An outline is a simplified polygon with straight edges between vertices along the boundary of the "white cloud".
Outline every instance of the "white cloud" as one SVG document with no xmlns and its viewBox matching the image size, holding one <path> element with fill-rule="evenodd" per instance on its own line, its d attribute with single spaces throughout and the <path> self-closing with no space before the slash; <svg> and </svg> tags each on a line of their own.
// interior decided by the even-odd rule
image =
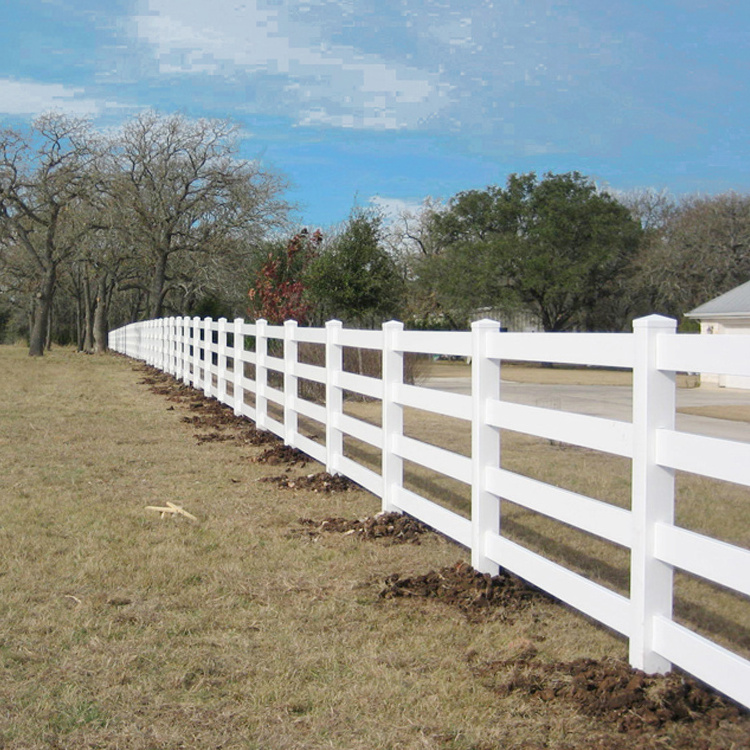
<svg viewBox="0 0 750 750">
<path fill-rule="evenodd" d="M 60 84 L 48 84 L 8 79 L 0 79 L 0 113 L 8 115 L 35 115 L 52 110 L 59 110 L 71 115 L 84 116 L 94 116 L 100 112 L 101 107 L 98 102 L 90 98 L 84 97 L 84 89 L 68 87 Z"/>
<path fill-rule="evenodd" d="M 276 104 L 292 108 L 299 125 L 332 125 L 344 128 L 391 129 L 413 127 L 447 104 L 446 87 L 441 85 L 437 75 L 358 50 L 353 46 L 328 42 L 321 23 L 292 18 L 287 7 L 260 8 L 258 0 L 241 3 L 231 0 L 148 0 L 149 12 L 134 18 L 139 38 L 153 46 L 161 74 L 211 74 L 229 77 L 254 76 L 249 86 L 259 88 L 265 93 L 284 92 Z M 342 11 L 338 3 L 331 3 L 332 8 Z M 278 80 L 279 75 L 286 79 L 280 87 Z"/>
<path fill-rule="evenodd" d="M 417 215 L 424 206 L 424 200 L 412 200 L 375 195 L 371 197 L 368 202 L 383 214 L 387 223 L 391 223 L 395 221 L 405 214 Z"/>
<path fill-rule="evenodd" d="M 472 17 L 455 17 L 443 23 L 433 25 L 428 27 L 428 33 L 446 45 L 460 47 L 474 47 L 472 28 Z"/>
</svg>

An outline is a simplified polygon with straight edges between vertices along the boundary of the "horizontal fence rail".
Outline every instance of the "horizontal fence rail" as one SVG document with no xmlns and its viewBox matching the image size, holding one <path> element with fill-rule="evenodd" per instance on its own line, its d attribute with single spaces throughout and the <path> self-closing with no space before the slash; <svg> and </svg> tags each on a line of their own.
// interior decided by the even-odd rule
<svg viewBox="0 0 750 750">
<path fill-rule="evenodd" d="M 327 472 L 344 474 L 381 499 L 383 509 L 408 513 L 471 550 L 473 567 L 494 575 L 501 566 L 628 638 L 631 665 L 649 672 L 664 672 L 676 665 L 750 708 L 750 661 L 672 620 L 674 571 L 684 571 L 750 597 L 750 551 L 677 526 L 674 522 L 675 472 L 680 470 L 750 487 L 750 444 L 684 433 L 675 430 L 676 372 L 724 372 L 750 376 L 750 337 L 676 335 L 675 321 L 657 315 L 635 320 L 632 334 L 532 334 L 501 333 L 498 321 L 477 321 L 470 332 L 414 332 L 393 321 L 377 331 L 345 330 L 339 321 L 329 321 L 324 328 L 304 328 L 291 321 L 280 327 L 266 323 L 175 317 L 132 324 L 110 332 L 109 348 L 162 370 L 211 396 L 325 465 Z M 502 360 L 545 362 L 631 369 L 633 374 L 633 421 L 627 422 L 511 403 L 500 398 Z M 631 461 L 631 501 L 629 510 L 513 473 L 500 465 L 502 429 L 514 431 L 616 455 Z M 501 535 L 501 498 L 627 549 L 630 556 L 630 596 L 621 595 Z M 471 396 L 425 389 L 404 381 L 404 356 L 413 353 L 471 358 Z M 467 457 L 404 435 L 404 408 L 414 408 L 471 423 L 471 454 Z M 471 487 L 471 514 L 467 518 L 404 487 L 404 461 L 429 468 Z M 379 351 L 382 361 L 379 378 L 345 370 L 344 349 Z M 376 425 L 343 413 L 347 393 L 382 401 L 381 424 Z M 381 452 L 380 472 L 344 453 L 346 436 L 373 447 Z M 319 423 L 326 440 L 313 440 L 299 432 L 300 417 Z M 315 388 L 315 397 L 306 397 L 300 381 Z M 312 348 L 317 357 L 301 356 Z"/>
</svg>

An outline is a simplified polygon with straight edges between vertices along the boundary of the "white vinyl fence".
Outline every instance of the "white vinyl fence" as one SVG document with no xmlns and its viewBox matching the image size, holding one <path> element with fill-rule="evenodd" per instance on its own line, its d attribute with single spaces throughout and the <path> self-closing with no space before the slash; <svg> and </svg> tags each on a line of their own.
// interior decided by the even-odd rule
<svg viewBox="0 0 750 750">
<path fill-rule="evenodd" d="M 217 399 L 325 465 L 328 472 L 344 474 L 382 499 L 383 509 L 408 513 L 470 549 L 474 568 L 494 575 L 501 566 L 628 638 L 631 664 L 648 672 L 663 672 L 678 666 L 750 708 L 750 661 L 673 621 L 673 572 L 681 570 L 746 596 L 750 595 L 750 551 L 674 525 L 675 471 L 684 471 L 750 487 L 750 444 L 680 432 L 675 429 L 676 372 L 707 372 L 750 375 L 750 336 L 677 335 L 673 319 L 651 316 L 634 321 L 633 333 L 501 333 L 497 321 L 474 322 L 471 332 L 410 332 L 394 321 L 374 331 L 344 329 L 338 320 L 316 328 L 221 319 L 169 318 L 131 324 L 110 333 L 109 347 L 169 373 Z M 633 369 L 632 423 L 502 401 L 501 360 L 545 362 Z M 501 469 L 501 428 L 625 457 L 632 463 L 631 506 L 628 510 Z M 500 497 L 630 550 L 630 591 L 627 597 L 588 579 L 501 535 Z M 404 383 L 404 356 L 408 352 L 471 357 L 471 396 L 433 390 Z M 472 449 L 470 458 L 408 437 L 403 431 L 403 411 L 406 406 L 472 422 Z M 471 513 L 468 519 L 404 487 L 404 461 L 411 461 L 471 486 Z M 343 370 L 343 347 L 382 351 L 382 378 L 368 377 Z M 343 413 L 345 390 L 382 400 L 382 428 Z M 380 474 L 344 454 L 344 436 L 351 436 L 382 451 Z M 297 349 L 306 343 L 325 347 L 325 367 L 299 361 Z M 313 419 L 325 426 L 325 441 L 315 442 L 298 431 L 299 417 Z M 298 381 L 320 383 L 323 405 L 299 396 Z"/>
</svg>

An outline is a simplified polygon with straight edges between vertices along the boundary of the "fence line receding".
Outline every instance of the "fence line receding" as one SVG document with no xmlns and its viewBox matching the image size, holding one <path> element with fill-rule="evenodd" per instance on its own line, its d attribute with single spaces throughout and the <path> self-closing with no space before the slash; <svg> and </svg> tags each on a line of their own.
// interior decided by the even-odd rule
<svg viewBox="0 0 750 750">
<path fill-rule="evenodd" d="M 750 337 L 677 335 L 674 320 L 655 315 L 635 320 L 632 334 L 561 333 L 501 333 L 499 323 L 485 320 L 474 323 L 470 332 L 414 332 L 393 321 L 374 331 L 346 329 L 336 320 L 321 328 L 300 327 L 293 321 L 278 327 L 267 323 L 176 317 L 131 324 L 110 333 L 111 349 L 150 364 L 203 391 L 325 465 L 327 472 L 344 474 L 381 499 L 383 509 L 408 513 L 471 550 L 472 565 L 480 571 L 495 574 L 501 566 L 628 638 L 630 664 L 647 672 L 665 672 L 675 665 L 750 708 L 750 661 L 672 620 L 674 571 L 682 571 L 750 597 L 750 550 L 675 525 L 675 471 L 685 471 L 750 487 L 750 444 L 680 432 L 675 429 L 676 373 L 698 371 L 750 376 Z M 632 369 L 632 421 L 626 422 L 503 401 L 500 375 L 503 359 Z M 631 501 L 629 510 L 520 475 L 501 467 L 501 432 L 506 429 L 628 458 L 631 463 Z M 630 550 L 629 597 L 591 580 L 502 535 L 501 498 Z M 471 357 L 471 395 L 432 390 L 404 382 L 404 356 L 412 353 Z M 404 409 L 410 407 L 471 422 L 471 456 L 464 456 L 404 435 Z M 467 518 L 404 486 L 404 461 L 438 472 L 471 487 L 471 511 Z M 381 377 L 364 376 L 344 368 L 344 350 L 348 347 L 382 353 Z M 346 391 L 382 401 L 382 427 L 344 413 Z M 381 452 L 379 472 L 344 453 L 347 435 Z M 300 417 L 322 424 L 324 439 L 312 440 L 299 430 Z M 299 360 L 304 344 L 325 352 L 318 365 Z M 316 384 L 317 398 L 302 397 L 298 381 Z"/>
</svg>

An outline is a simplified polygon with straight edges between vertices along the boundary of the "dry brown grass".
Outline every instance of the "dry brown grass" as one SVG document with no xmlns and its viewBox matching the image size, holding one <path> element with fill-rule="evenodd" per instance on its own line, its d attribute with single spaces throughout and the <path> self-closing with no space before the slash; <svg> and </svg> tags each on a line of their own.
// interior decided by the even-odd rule
<svg viewBox="0 0 750 750">
<path fill-rule="evenodd" d="M 619 370 L 596 368 L 558 366 L 546 367 L 539 363 L 503 362 L 502 379 L 511 382 L 550 385 L 593 385 L 626 386 L 632 385 L 632 372 L 628 370 Z M 471 366 L 461 361 L 438 361 L 423 365 L 420 375 L 423 378 L 469 378 L 471 374 Z M 693 388 L 699 384 L 698 376 L 681 373 L 677 376 L 678 388 Z"/>
<path fill-rule="evenodd" d="M 564 608 L 542 601 L 508 619 L 470 622 L 461 614 L 432 601 L 384 601 L 377 596 L 387 575 L 422 573 L 466 558 L 462 550 L 434 535 L 418 546 L 381 544 L 332 535 L 312 541 L 293 533 L 298 517 L 361 517 L 378 511 L 376 499 L 364 492 L 330 495 L 282 492 L 257 479 L 279 471 L 250 461 L 261 449 L 225 442 L 198 444 L 192 427 L 180 421 L 185 410 L 148 391 L 130 361 L 113 357 L 89 357 L 58 350 L 40 360 L 29 359 L 21 348 L 0 348 L 0 454 L 3 470 L 0 558 L 0 747 L 16 750 L 110 748 L 164 750 L 183 748 L 429 748 L 455 750 L 499 748 L 585 748 L 622 746 L 612 728 L 564 704 L 545 704 L 514 693 L 501 695 L 478 676 L 477 665 L 508 658 L 531 641 L 547 661 L 626 655 L 625 642 Z M 161 518 L 146 505 L 180 504 L 199 519 Z"/>
<path fill-rule="evenodd" d="M 683 407 L 678 410 L 682 413 L 718 419 L 723 419 L 733 421 L 750 422 L 750 405 L 735 404 L 733 405 L 719 405 L 688 407 Z"/>
</svg>

